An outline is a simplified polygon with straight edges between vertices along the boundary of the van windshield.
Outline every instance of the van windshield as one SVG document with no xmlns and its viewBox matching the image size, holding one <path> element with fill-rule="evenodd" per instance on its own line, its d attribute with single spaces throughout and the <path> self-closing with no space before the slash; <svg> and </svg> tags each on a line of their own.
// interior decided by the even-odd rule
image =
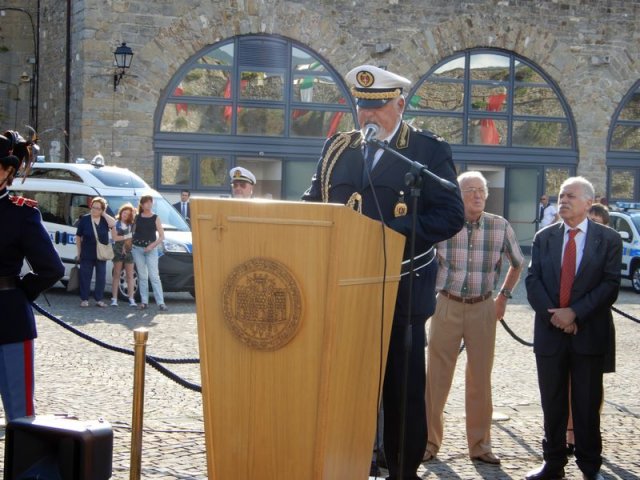
<svg viewBox="0 0 640 480">
<path fill-rule="evenodd" d="M 153 210 L 160 218 L 164 229 L 168 231 L 180 231 L 189 232 L 190 228 L 184 219 L 168 201 L 164 197 L 158 196 L 153 196 Z M 131 203 L 137 210 L 140 198 L 139 196 L 105 196 L 108 203 L 108 209 L 111 215 L 115 216 L 122 205 L 126 203 Z"/>
</svg>

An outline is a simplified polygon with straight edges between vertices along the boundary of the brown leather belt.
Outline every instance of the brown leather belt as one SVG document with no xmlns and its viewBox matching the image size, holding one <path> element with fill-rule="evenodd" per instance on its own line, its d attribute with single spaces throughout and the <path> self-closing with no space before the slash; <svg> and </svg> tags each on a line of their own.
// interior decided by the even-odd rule
<svg viewBox="0 0 640 480">
<path fill-rule="evenodd" d="M 452 294 L 445 290 L 441 290 L 440 293 L 447 298 L 461 303 L 468 304 L 473 304 L 481 302 L 486 300 L 492 296 L 492 292 L 491 291 L 481 296 L 475 297 L 460 297 Z"/>
<path fill-rule="evenodd" d="M 0 276 L 0 290 L 11 290 L 17 288 L 17 280 L 15 276 Z"/>
</svg>

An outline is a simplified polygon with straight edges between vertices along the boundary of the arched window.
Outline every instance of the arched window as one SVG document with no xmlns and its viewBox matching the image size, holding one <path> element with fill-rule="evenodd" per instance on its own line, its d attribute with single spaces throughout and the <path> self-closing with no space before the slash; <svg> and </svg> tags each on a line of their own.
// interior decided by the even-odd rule
<svg viewBox="0 0 640 480">
<path fill-rule="evenodd" d="M 568 107 L 557 87 L 536 65 L 512 53 L 495 49 L 473 49 L 446 59 L 435 66 L 416 85 L 409 96 L 406 118 L 412 120 L 415 126 L 436 132 L 453 145 L 467 148 L 458 148 L 458 152 L 471 151 L 480 153 L 488 147 L 506 152 L 511 150 L 509 157 L 513 161 L 513 153 L 526 149 L 528 155 L 542 150 L 556 152 L 557 157 L 565 162 L 575 163 L 577 159 L 574 127 Z"/>
<path fill-rule="evenodd" d="M 613 200 L 640 201 L 640 80 L 638 80 L 624 97 L 615 111 L 609 132 L 607 150 L 607 164 L 609 172 L 608 179 L 608 196 Z"/>
<path fill-rule="evenodd" d="M 353 129 L 355 120 L 354 106 L 348 91 L 334 70 L 315 53 L 280 36 L 251 35 L 232 38 L 212 46 L 192 57 L 176 74 L 170 82 L 157 110 L 154 141 L 157 163 L 156 187 L 164 190 L 189 188 L 193 190 L 229 193 L 228 171 L 232 166 L 241 165 L 255 172 L 258 182 L 254 190 L 258 196 L 298 198 L 309 182 L 324 140 L 337 131 Z"/>
<path fill-rule="evenodd" d="M 408 96 L 405 118 L 417 127 L 432 131 L 441 136 L 451 144 L 454 160 L 459 170 L 480 170 L 488 180 L 490 193 L 486 207 L 487 211 L 505 216 L 514 228 L 520 243 L 525 250 L 530 246 L 537 224 L 538 200 L 543 193 L 551 197 L 558 194 L 560 183 L 575 172 L 578 159 L 575 126 L 570 110 L 559 88 L 543 70 L 532 62 L 513 53 L 501 49 L 477 48 L 458 53 L 440 62 L 418 81 Z"/>
</svg>

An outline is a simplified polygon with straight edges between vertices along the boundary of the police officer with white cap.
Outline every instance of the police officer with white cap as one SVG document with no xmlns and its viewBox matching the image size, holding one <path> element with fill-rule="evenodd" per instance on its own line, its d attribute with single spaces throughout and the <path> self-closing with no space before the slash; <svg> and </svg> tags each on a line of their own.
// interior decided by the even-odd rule
<svg viewBox="0 0 640 480">
<path fill-rule="evenodd" d="M 411 169 L 404 161 L 376 146 L 366 145 L 364 131 L 377 131 L 376 138 L 388 142 L 389 147 L 405 156 L 426 166 L 431 172 L 457 185 L 450 146 L 441 138 L 431 133 L 414 128 L 402 120 L 405 103 L 404 90 L 412 84 L 407 78 L 371 65 L 362 65 L 351 70 L 345 77 L 353 86 L 352 93 L 356 101 L 358 121 L 363 130 L 338 133 L 326 141 L 311 185 L 302 198 L 307 201 L 341 203 L 356 207 L 366 216 L 382 221 L 391 228 L 410 238 L 412 207 L 404 177 Z M 434 312 L 437 265 L 434 261 L 433 245 L 454 236 L 462 227 L 464 222 L 463 207 L 459 191 L 451 191 L 426 178 L 421 186 L 417 209 L 416 251 L 411 298 L 411 314 L 409 318 L 409 274 L 402 276 L 398 290 L 383 389 L 384 421 L 384 450 L 391 480 L 415 480 L 426 448 L 425 377 L 425 322 Z M 404 363 L 404 335 L 409 324 L 413 338 L 409 358 L 403 465 L 402 477 L 399 471 L 399 449 Z M 403 272 L 410 254 L 410 242 L 406 241 Z"/>
<path fill-rule="evenodd" d="M 12 185 L 14 177 L 20 172 L 26 177 L 33 157 L 31 140 L 27 141 L 16 132 L 6 131 L 0 138 L 0 215 L 5 229 L 0 238 L 0 332 L 0 391 L 7 421 L 21 417 L 34 415 L 34 349 L 33 340 L 37 336 L 34 316 L 30 303 L 43 291 L 60 279 L 64 273 L 64 267 L 42 222 L 41 216 L 33 200 L 9 195 L 7 187 Z M 25 259 L 32 270 L 20 278 L 20 273 Z"/>
<path fill-rule="evenodd" d="M 232 194 L 234 198 L 252 198 L 253 194 L 253 188 L 256 183 L 256 176 L 250 171 L 243 167 L 238 166 L 231 169 L 229 173 L 231 180 Z"/>
</svg>

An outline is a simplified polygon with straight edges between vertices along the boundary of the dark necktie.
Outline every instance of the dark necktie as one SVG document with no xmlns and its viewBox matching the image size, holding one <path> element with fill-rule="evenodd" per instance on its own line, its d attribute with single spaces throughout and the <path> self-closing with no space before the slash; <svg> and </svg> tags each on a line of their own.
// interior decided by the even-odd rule
<svg viewBox="0 0 640 480">
<path fill-rule="evenodd" d="M 363 184 L 368 183 L 368 180 L 371 170 L 372 172 L 376 151 L 377 153 L 377 149 L 370 146 L 365 146 L 365 159 L 363 171 Z"/>
<path fill-rule="evenodd" d="M 540 207 L 539 218 L 540 223 L 543 219 L 544 215 L 545 207 L 541 205 Z"/>
<path fill-rule="evenodd" d="M 566 244 L 562 262 L 560 284 L 560 302 L 559 306 L 562 308 L 568 307 L 570 304 L 571 291 L 575 276 L 576 268 L 576 249 L 575 236 L 581 230 L 577 229 L 569 230 L 569 238 Z"/>
</svg>

